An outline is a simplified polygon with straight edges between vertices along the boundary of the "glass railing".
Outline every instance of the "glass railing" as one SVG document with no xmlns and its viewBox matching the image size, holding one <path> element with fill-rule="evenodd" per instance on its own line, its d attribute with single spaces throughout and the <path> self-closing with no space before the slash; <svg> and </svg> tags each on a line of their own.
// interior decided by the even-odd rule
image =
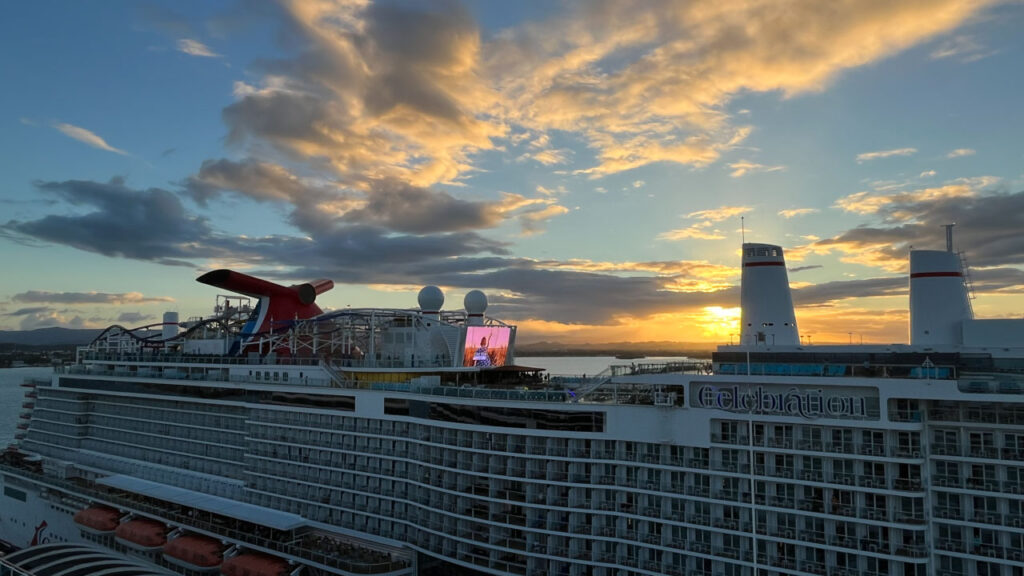
<svg viewBox="0 0 1024 576">
<path fill-rule="evenodd" d="M 715 374 L 728 375 L 789 376 L 822 377 L 852 377 L 930 379 L 941 380 L 957 378 L 956 366 L 935 366 L 884 364 L 836 364 L 814 363 L 806 364 L 763 362 L 720 362 L 715 369 Z"/>
</svg>

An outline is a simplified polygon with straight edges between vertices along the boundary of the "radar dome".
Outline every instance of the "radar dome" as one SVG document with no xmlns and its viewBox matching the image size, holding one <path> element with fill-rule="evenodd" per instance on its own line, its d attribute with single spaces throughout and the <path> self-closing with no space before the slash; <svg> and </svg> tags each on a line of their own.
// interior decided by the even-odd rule
<svg viewBox="0 0 1024 576">
<path fill-rule="evenodd" d="M 481 290 L 472 290 L 467 293 L 464 299 L 464 306 L 467 314 L 478 314 L 482 315 L 485 311 L 488 305 L 487 297 Z"/>
<path fill-rule="evenodd" d="M 431 285 L 421 289 L 418 296 L 419 307 L 422 312 L 433 313 L 440 311 L 444 303 L 444 295 L 441 289 L 436 286 Z"/>
</svg>

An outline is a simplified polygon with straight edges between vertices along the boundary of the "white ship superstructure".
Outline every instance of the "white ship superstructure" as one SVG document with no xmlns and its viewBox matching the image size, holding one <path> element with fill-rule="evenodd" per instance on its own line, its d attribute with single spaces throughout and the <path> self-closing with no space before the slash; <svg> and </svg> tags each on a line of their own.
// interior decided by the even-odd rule
<svg viewBox="0 0 1024 576">
<path fill-rule="evenodd" d="M 514 364 L 515 329 L 485 316 L 486 296 L 476 291 L 466 298 L 464 311 L 445 311 L 440 290 L 424 289 L 418 310 L 366 309 L 321 313 L 312 302 L 328 286 L 321 281 L 285 288 L 221 270 L 202 281 L 260 299 L 254 308 L 235 297 L 223 298 L 216 317 L 148 331 L 111 329 L 48 380 L 30 383 L 21 443 L 4 455 L 0 537 L 20 547 L 89 546 L 132 558 L 156 573 L 251 575 L 450 573 L 457 568 L 489 574 L 568 575 L 1020 575 L 1024 566 L 1024 321 L 972 319 L 958 258 L 950 252 L 915 251 L 911 267 L 911 345 L 804 346 L 800 344 L 780 246 L 744 245 L 742 344 L 721 347 L 710 362 L 620 365 L 589 379 L 549 378 Z M 72 575 L 71 568 L 37 572 L 38 576 Z"/>
</svg>

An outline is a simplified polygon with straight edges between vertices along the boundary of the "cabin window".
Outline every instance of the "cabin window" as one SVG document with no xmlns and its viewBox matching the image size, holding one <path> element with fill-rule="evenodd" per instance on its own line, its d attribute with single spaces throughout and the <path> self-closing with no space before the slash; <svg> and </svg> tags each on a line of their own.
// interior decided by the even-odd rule
<svg viewBox="0 0 1024 576">
<path fill-rule="evenodd" d="M 25 502 L 27 501 L 27 492 L 22 491 L 8 486 L 4 486 L 4 495 L 8 497 L 13 498 Z"/>
</svg>

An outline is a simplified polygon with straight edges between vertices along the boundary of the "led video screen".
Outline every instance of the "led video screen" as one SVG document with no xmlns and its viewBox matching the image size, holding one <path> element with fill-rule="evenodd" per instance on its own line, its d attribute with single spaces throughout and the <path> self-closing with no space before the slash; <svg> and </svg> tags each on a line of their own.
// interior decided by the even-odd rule
<svg viewBox="0 0 1024 576">
<path fill-rule="evenodd" d="M 507 361 L 511 328 L 502 326 L 467 326 L 464 354 L 464 366 L 491 367 L 504 366 Z"/>
</svg>

